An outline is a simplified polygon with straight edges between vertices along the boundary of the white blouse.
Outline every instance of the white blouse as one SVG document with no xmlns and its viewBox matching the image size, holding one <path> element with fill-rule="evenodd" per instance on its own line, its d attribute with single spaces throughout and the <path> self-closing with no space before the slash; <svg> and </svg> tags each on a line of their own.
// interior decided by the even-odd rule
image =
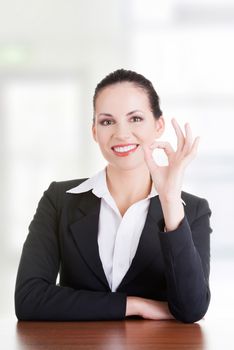
<svg viewBox="0 0 234 350">
<path fill-rule="evenodd" d="M 99 253 L 103 268 L 111 290 L 115 292 L 129 268 L 135 255 L 142 231 L 145 223 L 149 205 L 150 203 L 150 198 L 157 195 L 156 188 L 152 185 L 151 192 L 148 197 L 135 203 L 129 207 L 123 216 L 121 215 L 117 206 L 107 187 L 106 178 L 106 168 L 105 168 L 76 187 L 66 191 L 69 193 L 80 193 L 88 191 L 92 189 L 93 194 L 100 198 L 101 198 L 101 203 L 99 219 L 98 236 L 98 241 Z"/>
</svg>

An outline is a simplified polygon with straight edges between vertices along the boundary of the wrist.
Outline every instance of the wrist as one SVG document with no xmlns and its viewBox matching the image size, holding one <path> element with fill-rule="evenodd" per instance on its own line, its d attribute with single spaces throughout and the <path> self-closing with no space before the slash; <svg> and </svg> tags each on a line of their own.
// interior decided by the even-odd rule
<svg viewBox="0 0 234 350">
<path fill-rule="evenodd" d="M 176 198 L 175 202 L 168 202 L 162 201 L 161 203 L 164 219 L 165 226 L 165 230 L 163 231 L 173 231 L 178 228 L 178 227 L 183 219 L 185 214 L 184 209 L 181 198 L 180 199 Z"/>
<path fill-rule="evenodd" d="M 161 204 L 163 204 L 167 206 L 172 205 L 174 205 L 178 203 L 181 203 L 182 199 L 181 198 L 181 192 L 180 192 L 175 194 L 176 193 L 171 194 L 169 193 L 165 194 L 161 194 L 161 196 L 159 193 L 159 197 Z"/>
</svg>

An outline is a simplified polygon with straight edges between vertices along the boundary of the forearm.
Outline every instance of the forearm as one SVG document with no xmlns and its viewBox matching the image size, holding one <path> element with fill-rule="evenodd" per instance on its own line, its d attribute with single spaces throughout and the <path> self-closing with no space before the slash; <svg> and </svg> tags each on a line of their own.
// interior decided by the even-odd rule
<svg viewBox="0 0 234 350">
<path fill-rule="evenodd" d="M 201 259 L 192 239 L 191 229 L 190 228 L 186 216 L 177 229 L 172 232 L 167 233 L 163 232 L 160 233 L 160 239 L 166 268 L 165 273 L 167 284 L 168 303 L 171 311 L 176 318 L 185 322 L 194 322 L 203 317 L 209 304 L 210 295 L 209 290 L 208 277 L 203 268 Z M 207 252 L 206 262 L 204 261 L 204 266 L 209 265 L 209 257 Z M 206 239 L 204 234 L 203 242 Z"/>
<path fill-rule="evenodd" d="M 35 279 L 22 284 L 18 282 L 15 294 L 15 305 L 16 315 L 19 320 L 32 320 L 65 321 L 98 320 L 119 320 L 124 319 L 126 306 L 126 295 L 123 293 L 101 292 L 85 290 L 78 290 L 68 287 L 59 286 L 51 284 L 39 279 Z"/>
</svg>

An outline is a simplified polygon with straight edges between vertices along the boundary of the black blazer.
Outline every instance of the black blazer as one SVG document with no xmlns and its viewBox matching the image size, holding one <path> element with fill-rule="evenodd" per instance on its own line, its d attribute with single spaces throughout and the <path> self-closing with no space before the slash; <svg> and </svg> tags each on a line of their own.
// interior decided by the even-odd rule
<svg viewBox="0 0 234 350">
<path fill-rule="evenodd" d="M 97 239 L 100 201 L 91 191 L 79 194 L 66 193 L 66 190 L 73 188 L 86 179 L 60 182 L 53 182 L 45 192 L 39 203 L 36 213 L 29 227 L 29 233 L 25 242 L 18 270 L 15 292 L 15 304 L 16 316 L 21 320 L 116 320 L 125 318 L 127 296 L 136 296 L 168 302 L 169 308 L 175 318 L 184 322 L 194 322 L 202 318 L 207 310 L 210 298 L 209 284 L 210 238 L 211 231 L 209 220 L 211 212 L 206 200 L 183 192 L 182 197 L 186 204 L 185 209 L 185 216 L 180 225 L 175 231 L 165 233 L 163 216 L 160 202 L 158 196 L 151 198 L 146 220 L 135 256 L 130 267 L 119 286 L 116 292 L 111 292 L 99 256 Z M 59 285 L 55 285 L 58 272 L 60 276 Z"/>
</svg>

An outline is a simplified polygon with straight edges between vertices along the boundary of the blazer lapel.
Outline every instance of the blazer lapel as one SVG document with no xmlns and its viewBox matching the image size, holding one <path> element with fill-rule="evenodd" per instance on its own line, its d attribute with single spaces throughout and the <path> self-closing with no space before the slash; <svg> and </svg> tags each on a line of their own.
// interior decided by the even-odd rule
<svg viewBox="0 0 234 350">
<path fill-rule="evenodd" d="M 157 196 L 150 199 L 150 204 L 146 220 L 141 236 L 136 253 L 133 259 L 129 269 L 120 284 L 117 290 L 121 289 L 124 285 L 128 283 L 148 265 L 157 255 L 161 249 L 158 232 L 164 230 L 164 223 L 162 210 L 159 197 Z"/>
<path fill-rule="evenodd" d="M 75 201 L 78 208 L 76 214 L 76 221 L 71 224 L 70 227 L 72 233 L 75 241 L 80 253 L 90 268 L 103 284 L 109 288 L 109 285 L 105 275 L 99 254 L 98 243 L 97 238 L 98 230 L 98 226 L 100 206 L 101 200 L 94 195 L 90 190 L 89 192 L 83 193 L 79 195 L 75 194 L 76 198 L 78 196 L 79 200 Z"/>
</svg>

